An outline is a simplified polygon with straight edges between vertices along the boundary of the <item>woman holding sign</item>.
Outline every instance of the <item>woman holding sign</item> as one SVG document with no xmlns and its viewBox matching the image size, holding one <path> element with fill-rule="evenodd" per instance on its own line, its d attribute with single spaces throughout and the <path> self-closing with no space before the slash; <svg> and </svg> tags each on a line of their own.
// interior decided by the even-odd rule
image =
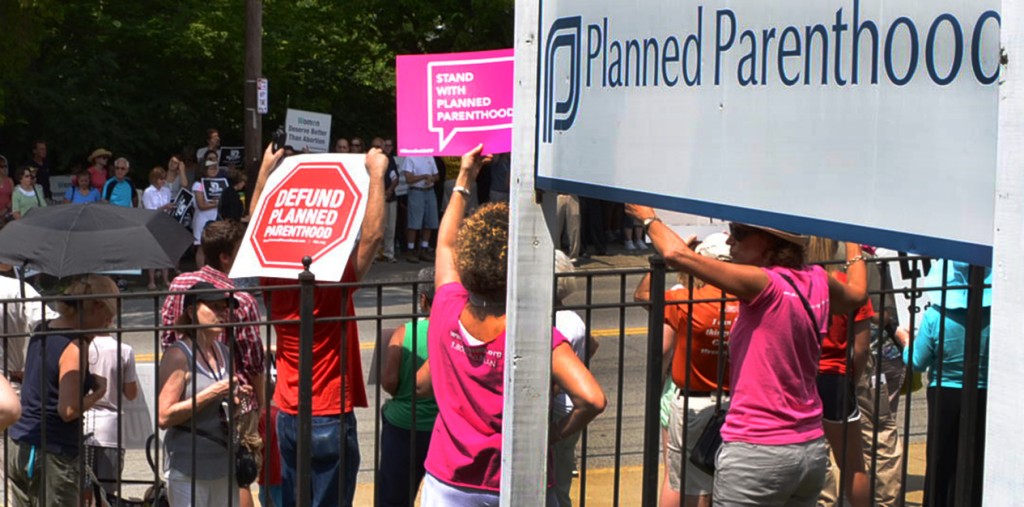
<svg viewBox="0 0 1024 507">
<path fill-rule="evenodd" d="M 762 505 L 815 506 L 825 481 L 828 459 L 822 424 L 823 411 L 816 384 L 822 338 L 826 335 L 829 312 L 847 314 L 867 302 L 866 283 L 853 283 L 866 279 L 866 267 L 856 244 L 846 250 L 849 285 L 829 276 L 820 266 L 806 266 L 808 237 L 765 227 L 731 224 L 729 241 L 732 264 L 696 254 L 685 241 L 659 219 L 651 207 L 626 204 L 626 213 L 642 223 L 656 248 L 669 266 L 697 277 L 741 300 L 739 313 L 732 327 L 729 341 L 731 404 L 721 431 L 722 444 L 717 454 L 713 491 L 715 505 Z"/>
<path fill-rule="evenodd" d="M 193 224 L 194 243 L 196 252 L 195 259 L 197 268 L 202 268 L 206 261 L 200 247 L 202 233 L 207 223 L 217 219 L 219 200 L 206 194 L 203 178 L 217 178 L 219 171 L 216 152 L 208 152 L 204 168 L 192 187 L 192 191 L 195 197 L 194 205 L 195 209 Z"/>
<path fill-rule="evenodd" d="M 425 465 L 428 474 L 424 480 L 422 506 L 489 506 L 498 504 L 500 483 L 505 339 L 509 215 L 507 203 L 492 203 L 481 207 L 462 223 L 470 187 L 485 161 L 481 145 L 462 157 L 458 178 L 439 230 L 435 264 L 435 296 L 428 333 L 429 360 L 417 372 L 417 395 L 424 396 L 433 391 L 439 411 Z M 552 328 L 552 379 L 574 404 L 572 411 L 551 427 L 550 442 L 554 443 L 577 432 L 604 410 L 607 401 L 598 383 L 576 355 L 561 333 Z M 549 490 L 548 505 L 555 505 L 555 494 Z"/>
</svg>

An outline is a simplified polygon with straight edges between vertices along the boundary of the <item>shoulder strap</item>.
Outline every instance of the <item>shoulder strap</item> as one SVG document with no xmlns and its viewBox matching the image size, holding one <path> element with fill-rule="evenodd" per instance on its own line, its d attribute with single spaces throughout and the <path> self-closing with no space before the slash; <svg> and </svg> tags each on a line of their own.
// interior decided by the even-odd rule
<svg viewBox="0 0 1024 507">
<path fill-rule="evenodd" d="M 788 275 L 782 273 L 778 273 L 794 290 L 799 297 L 813 325 L 820 342 L 823 337 L 820 331 L 820 327 L 809 302 L 806 296 L 803 295 L 797 287 L 795 283 Z"/>
</svg>

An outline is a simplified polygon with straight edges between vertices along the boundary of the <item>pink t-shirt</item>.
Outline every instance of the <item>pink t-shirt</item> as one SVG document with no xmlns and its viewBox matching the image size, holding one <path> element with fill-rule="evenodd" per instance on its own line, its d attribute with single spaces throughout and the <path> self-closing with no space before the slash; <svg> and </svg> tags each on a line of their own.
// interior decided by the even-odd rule
<svg viewBox="0 0 1024 507">
<path fill-rule="evenodd" d="M 724 441 L 768 445 L 786 445 L 806 442 L 822 437 L 822 405 L 815 385 L 821 351 L 820 335 L 826 333 L 829 320 L 828 275 L 822 268 L 815 266 L 797 270 L 779 267 L 763 268 L 770 281 L 758 296 L 748 303 L 741 303 L 739 314 L 732 328 L 729 345 L 731 366 L 731 404 L 721 432 Z M 802 301 L 780 274 L 788 275 L 811 304 L 820 329 L 815 331 Z"/>
<path fill-rule="evenodd" d="M 459 322 L 459 317 L 468 300 L 468 292 L 460 283 L 449 283 L 439 288 L 434 299 L 428 331 L 429 362 L 433 388 L 439 411 L 433 430 L 425 466 L 426 470 L 437 479 L 450 485 L 497 491 L 500 485 L 505 336 L 504 332 L 489 343 L 482 344 L 465 335 Z M 566 341 L 565 337 L 553 329 L 552 349 Z"/>
</svg>

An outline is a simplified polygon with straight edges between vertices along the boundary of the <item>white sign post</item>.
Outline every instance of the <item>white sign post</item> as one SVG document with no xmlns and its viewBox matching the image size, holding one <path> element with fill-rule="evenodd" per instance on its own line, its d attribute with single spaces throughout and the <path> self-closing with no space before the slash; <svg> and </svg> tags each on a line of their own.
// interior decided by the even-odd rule
<svg viewBox="0 0 1024 507">
<path fill-rule="evenodd" d="M 287 133 L 287 140 L 286 145 L 291 145 L 297 152 L 322 153 L 329 152 L 331 136 L 331 115 L 322 113 L 312 112 L 295 109 L 287 109 L 285 128 Z"/>
<path fill-rule="evenodd" d="M 1019 64 L 1024 55 L 1024 10 L 1020 2 L 1006 1 L 1002 5 L 1003 27 L 1001 36 L 1008 63 L 1002 69 L 999 106 L 997 190 L 995 201 L 993 284 L 993 301 L 991 321 L 983 503 L 987 505 L 1009 505 L 1024 497 L 1024 441 L 1020 437 L 1018 395 L 1024 391 L 1024 379 L 1020 374 L 1020 360 L 1024 355 L 1024 342 L 1020 338 L 1020 320 L 1024 302 L 1024 261 L 1021 256 L 1024 236 L 1024 143 L 1024 79 Z"/>
<path fill-rule="evenodd" d="M 996 156 L 997 81 L 999 74 L 999 0 L 890 2 L 879 0 L 798 0 L 782 3 L 753 0 L 716 0 L 682 5 L 674 0 L 615 2 L 542 1 L 540 67 L 537 182 L 540 188 L 760 224 L 990 265 Z M 909 212 L 927 208 L 927 215 Z"/>
</svg>

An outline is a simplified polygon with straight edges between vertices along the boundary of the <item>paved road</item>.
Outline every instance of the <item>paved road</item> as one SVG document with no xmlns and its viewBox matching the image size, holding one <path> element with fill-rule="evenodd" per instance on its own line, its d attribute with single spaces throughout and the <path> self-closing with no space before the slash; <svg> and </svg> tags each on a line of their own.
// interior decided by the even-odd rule
<svg viewBox="0 0 1024 507">
<path fill-rule="evenodd" d="M 635 466 L 641 464 L 645 368 L 646 364 L 646 312 L 640 308 L 593 310 L 590 316 L 591 327 L 602 343 L 590 366 L 608 395 L 609 409 L 590 425 L 587 452 L 589 469 L 614 467 L 617 447 L 620 466 Z M 364 376 L 367 380 L 371 408 L 357 410 L 363 459 L 360 468 L 360 482 L 373 481 L 375 416 L 378 412 L 377 389 L 371 380 L 375 374 L 374 340 L 377 335 L 377 323 L 373 321 L 360 322 Z M 155 341 L 153 331 L 124 333 L 124 341 L 132 346 L 140 360 L 139 368 L 150 410 L 153 408 L 155 367 L 152 361 Z M 631 300 L 632 291 L 639 279 L 639 275 L 594 278 L 592 301 L 596 303 L 612 303 Z M 382 316 L 399 316 L 411 312 L 411 289 L 407 287 L 386 287 L 381 290 Z M 154 320 L 154 302 L 150 300 L 127 300 L 124 306 L 124 323 L 131 328 L 152 327 Z M 418 266 L 401 263 L 376 266 L 370 277 L 379 281 L 413 277 Z M 926 429 L 923 396 L 914 396 L 910 434 L 913 440 L 922 439 Z M 644 257 L 620 255 L 596 259 L 587 268 L 644 266 Z M 151 477 L 141 452 L 130 451 L 125 477 L 138 478 Z M 358 315 L 376 315 L 377 295 L 375 290 L 363 290 L 357 293 L 356 305 Z M 380 322 L 386 338 L 388 331 L 406 319 L 389 319 Z M 578 292 L 566 303 L 573 305 L 584 304 L 584 295 Z"/>
</svg>

